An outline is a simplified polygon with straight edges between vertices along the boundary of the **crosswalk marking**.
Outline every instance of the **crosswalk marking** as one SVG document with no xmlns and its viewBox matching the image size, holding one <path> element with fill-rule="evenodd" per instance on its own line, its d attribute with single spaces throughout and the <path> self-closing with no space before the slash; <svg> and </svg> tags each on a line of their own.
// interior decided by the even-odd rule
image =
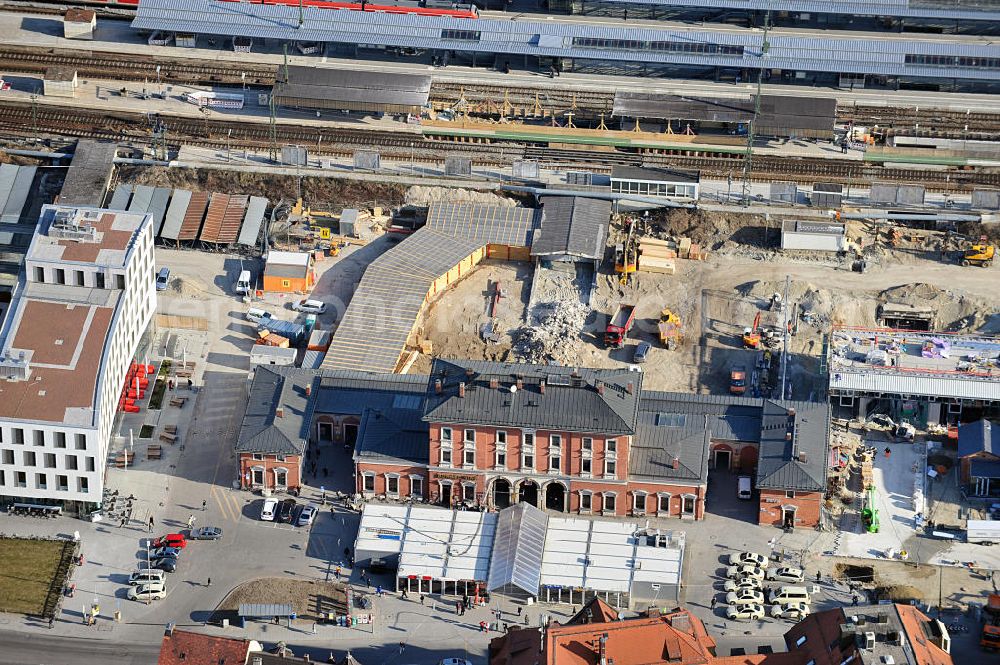
<svg viewBox="0 0 1000 665">
<path fill-rule="evenodd" d="M 223 515 L 223 519 L 227 521 L 239 521 L 241 514 L 241 507 L 239 499 L 232 494 L 216 486 L 212 486 L 211 493 L 213 498 L 221 511 Z"/>
</svg>

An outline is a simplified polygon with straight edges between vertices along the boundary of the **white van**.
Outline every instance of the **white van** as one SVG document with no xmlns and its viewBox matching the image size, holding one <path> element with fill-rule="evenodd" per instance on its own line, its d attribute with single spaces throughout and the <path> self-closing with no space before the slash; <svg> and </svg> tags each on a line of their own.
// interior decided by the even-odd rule
<svg viewBox="0 0 1000 665">
<path fill-rule="evenodd" d="M 738 498 L 742 500 L 750 500 L 752 497 L 752 482 L 750 476 L 738 476 Z"/>
<path fill-rule="evenodd" d="M 272 318 L 271 314 L 264 310 L 257 308 L 249 308 L 246 312 L 245 316 L 247 320 L 260 324 L 264 320 Z"/>
<path fill-rule="evenodd" d="M 142 584 L 157 583 L 163 583 L 165 580 L 165 571 L 159 569 L 145 568 L 141 568 L 132 572 L 129 579 L 129 584 L 133 586 Z"/>
<path fill-rule="evenodd" d="M 234 290 L 236 293 L 245 294 L 250 293 L 251 289 L 251 281 L 252 277 L 249 270 L 242 270 L 240 273 L 238 278 L 234 285 Z"/>
<path fill-rule="evenodd" d="M 810 598 L 808 589 L 803 586 L 785 586 L 771 591 L 769 595 L 769 602 L 774 605 L 787 605 L 793 603 L 797 603 L 810 604 Z"/>
</svg>

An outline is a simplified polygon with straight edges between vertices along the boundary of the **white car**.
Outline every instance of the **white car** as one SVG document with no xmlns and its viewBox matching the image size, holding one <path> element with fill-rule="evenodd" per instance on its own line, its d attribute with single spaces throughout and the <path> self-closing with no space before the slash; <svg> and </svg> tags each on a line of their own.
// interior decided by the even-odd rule
<svg viewBox="0 0 1000 665">
<path fill-rule="evenodd" d="M 738 578 L 726 580 L 724 584 L 724 591 L 729 592 L 737 591 L 741 589 L 745 589 L 762 590 L 762 581 L 756 578 L 748 577 L 738 577 Z"/>
<path fill-rule="evenodd" d="M 145 584 L 141 584 L 134 586 L 130 586 L 127 593 L 127 597 L 131 600 L 159 600 L 165 598 L 166 594 L 165 586 L 163 582 L 152 582 Z"/>
<path fill-rule="evenodd" d="M 764 571 L 760 568 L 756 566 L 748 564 L 742 565 L 734 565 L 727 568 L 726 577 L 730 579 L 743 578 L 750 578 L 758 580 L 763 580 L 764 576 Z"/>
<path fill-rule="evenodd" d="M 799 621 L 810 614 L 810 605 L 803 603 L 792 603 L 787 605 L 777 605 L 773 606 L 771 611 L 772 617 L 795 621 Z"/>
<path fill-rule="evenodd" d="M 743 621 L 756 620 L 760 620 L 764 618 L 765 614 L 763 607 L 759 605 L 742 605 L 738 606 L 731 606 L 727 608 L 726 613 L 727 618 L 731 620 L 739 620 Z"/>
<path fill-rule="evenodd" d="M 730 555 L 729 560 L 729 565 L 739 565 L 748 564 L 755 565 L 762 568 L 766 567 L 768 559 L 764 556 L 753 552 L 746 551 Z"/>
<path fill-rule="evenodd" d="M 446 658 L 439 661 L 439 665 L 472 665 L 470 661 L 462 658 Z"/>
<path fill-rule="evenodd" d="M 326 304 L 320 301 L 311 299 L 303 299 L 293 304 L 293 310 L 306 313 L 323 314 L 326 310 Z"/>
<path fill-rule="evenodd" d="M 798 568 L 790 567 L 780 567 L 767 570 L 766 577 L 768 580 L 772 580 L 791 583 L 801 582 L 804 578 L 804 571 Z"/>
<path fill-rule="evenodd" d="M 277 511 L 278 505 L 278 501 L 273 498 L 264 499 L 260 514 L 260 519 L 263 521 L 274 521 Z"/>
<path fill-rule="evenodd" d="M 727 604 L 731 606 L 756 605 L 764 605 L 764 595 L 760 590 L 748 589 L 742 589 L 727 594 L 726 599 Z"/>
</svg>

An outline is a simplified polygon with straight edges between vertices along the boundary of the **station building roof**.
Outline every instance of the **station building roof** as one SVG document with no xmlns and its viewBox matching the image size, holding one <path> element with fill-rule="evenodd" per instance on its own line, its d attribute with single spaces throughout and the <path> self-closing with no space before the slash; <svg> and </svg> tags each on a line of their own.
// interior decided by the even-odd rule
<svg viewBox="0 0 1000 665">
<path fill-rule="evenodd" d="M 945 19 L 950 20 L 1000 21 L 1000 11 L 994 11 L 995 5 L 975 0 L 953 0 L 945 7 L 942 3 L 929 0 L 893 0 L 887 1 L 867 0 L 656 0 L 601 0 L 608 3 L 658 6 L 663 7 L 702 8 L 715 10 L 726 9 L 739 9 L 755 11 L 794 12 L 824 14 L 838 14 L 864 16 L 884 16 Z"/>
<path fill-rule="evenodd" d="M 984 80 L 1000 80 L 1000 69 L 989 66 L 998 53 L 987 39 L 965 38 L 958 40 L 923 36 L 919 39 L 897 39 L 895 35 L 875 34 L 832 36 L 823 31 L 772 31 L 768 36 L 769 49 L 762 57 L 763 32 L 733 28 L 679 28 L 640 23 L 624 25 L 568 19 L 536 21 L 455 18 L 333 10 L 305 6 L 300 24 L 298 7 L 208 0 L 142 0 L 131 26 L 136 29 L 294 41 L 308 41 L 381 46 L 457 50 L 468 52 L 696 66 L 778 69 L 782 70 Z"/>
<path fill-rule="evenodd" d="M 279 74 L 287 73 L 287 80 L 280 76 L 274 87 L 274 94 L 277 104 L 325 108 L 335 107 L 353 110 L 397 110 L 423 107 L 428 103 L 431 81 L 431 76 L 384 72 L 355 71 L 307 66 L 291 66 L 279 69 Z"/>
</svg>

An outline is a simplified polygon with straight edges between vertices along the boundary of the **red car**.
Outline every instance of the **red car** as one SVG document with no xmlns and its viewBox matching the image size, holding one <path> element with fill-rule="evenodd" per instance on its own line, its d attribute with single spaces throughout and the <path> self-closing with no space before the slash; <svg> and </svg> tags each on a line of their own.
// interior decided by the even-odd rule
<svg viewBox="0 0 1000 665">
<path fill-rule="evenodd" d="M 184 535 L 179 533 L 175 533 L 171 534 L 168 534 L 155 539 L 151 546 L 152 548 L 169 547 L 181 549 L 185 548 L 187 544 L 187 541 Z"/>
</svg>

